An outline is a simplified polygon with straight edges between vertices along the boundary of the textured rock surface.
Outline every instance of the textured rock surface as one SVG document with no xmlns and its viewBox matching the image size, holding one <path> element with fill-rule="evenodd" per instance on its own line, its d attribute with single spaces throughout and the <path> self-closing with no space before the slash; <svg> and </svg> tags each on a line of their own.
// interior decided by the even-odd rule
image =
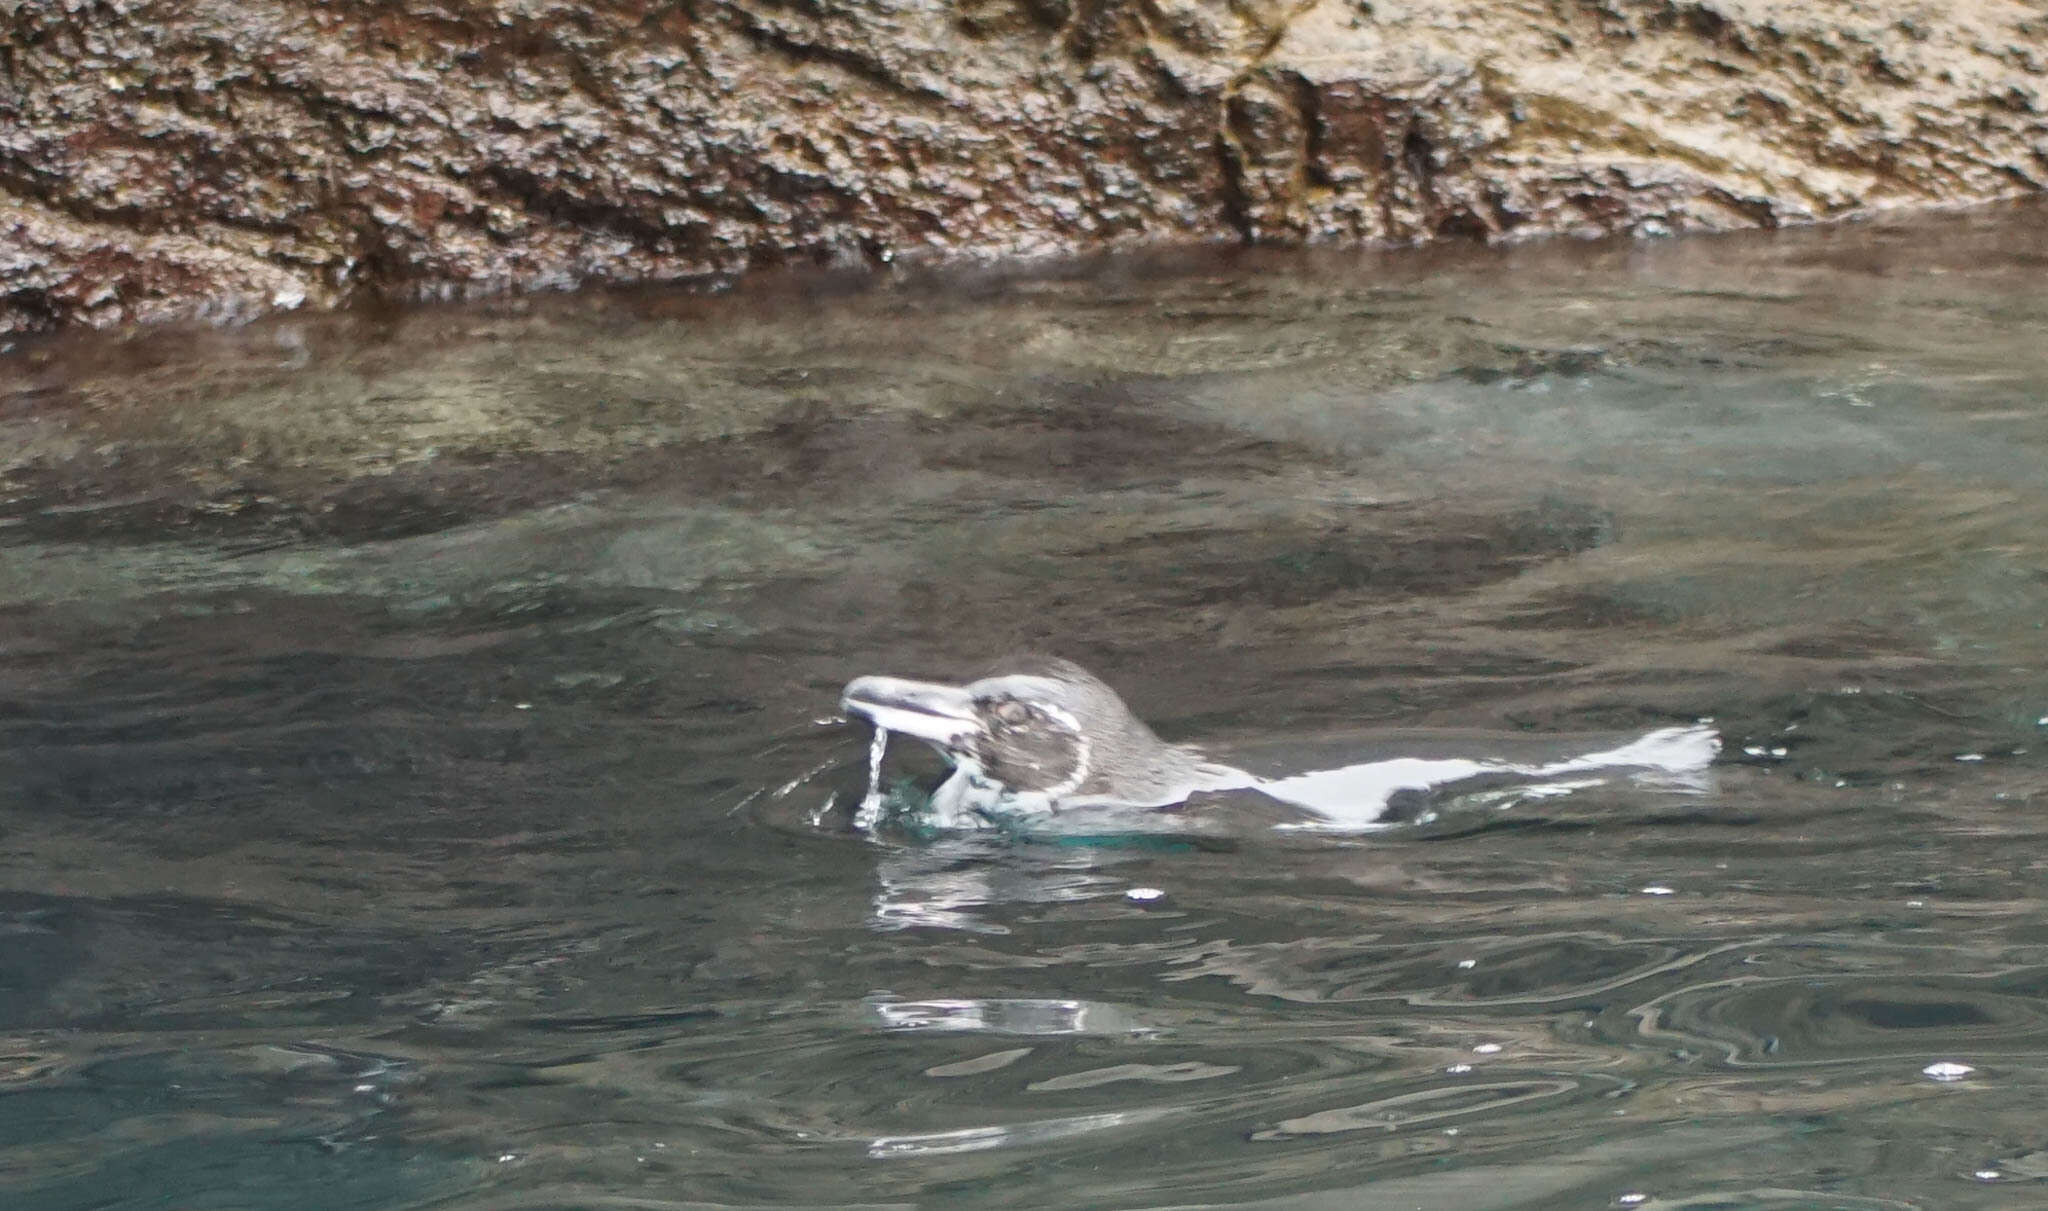
<svg viewBox="0 0 2048 1211">
<path fill-rule="evenodd" d="M 1900 206 L 1968 202 L 2039 189 L 2048 176 L 2048 22 L 2033 5 L 1992 0 L 1824 0 L 1796 6 L 1741 0 L 649 0 L 0 0 L 0 331 L 330 304 L 354 296 L 435 297 L 610 280 L 690 278 L 787 263 L 868 264 L 904 255 L 1044 253 L 1163 240 L 1364 241 L 1767 226 Z"/>
</svg>

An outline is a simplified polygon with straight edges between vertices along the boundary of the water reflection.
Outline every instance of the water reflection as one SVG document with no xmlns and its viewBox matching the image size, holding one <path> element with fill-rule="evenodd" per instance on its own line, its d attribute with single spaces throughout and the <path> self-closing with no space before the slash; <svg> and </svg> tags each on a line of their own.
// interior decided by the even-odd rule
<svg viewBox="0 0 2048 1211">
<path fill-rule="evenodd" d="M 1008 842 L 950 838 L 928 846 L 890 847 L 878 861 L 871 920 L 876 928 L 886 930 L 931 927 L 1000 934 L 1011 932 L 1008 926 L 981 911 L 992 906 L 1046 904 L 1082 901 L 1119 893 L 1122 888 L 1112 873 L 1099 869 L 1115 862 L 1089 849 L 1020 848 Z"/>
<path fill-rule="evenodd" d="M 869 1143 L 869 1156 L 879 1159 L 937 1155 L 1046 1144 L 1081 1135 L 1138 1125 L 1162 1117 L 1154 1112 L 1135 1111 L 1095 1114 L 1009 1125 L 967 1128 L 905 1136 L 880 1137 Z"/>
<path fill-rule="evenodd" d="M 1144 1031 L 1128 1014 L 1110 1006 L 1070 1000 L 1014 999 L 992 1000 L 955 998 L 923 1001 L 873 1001 L 869 1006 L 881 1025 L 888 1030 L 974 1031 L 1018 1035 L 1124 1034 Z"/>
<path fill-rule="evenodd" d="M 1540 1080 L 1529 1082 L 1483 1082 L 1397 1094 L 1367 1102 L 1282 1121 L 1269 1129 L 1251 1134 L 1254 1141 L 1276 1141 L 1301 1136 L 1329 1135 L 1368 1129 L 1391 1130 L 1414 1127 L 1471 1114 L 1497 1113 L 1518 1104 L 1572 1094 L 1580 1086 L 1573 1080 Z"/>
<path fill-rule="evenodd" d="M 1915 1057 L 1961 1050 L 1984 1062 L 2011 1051 L 2032 1055 L 2048 1042 L 2048 1020 L 2039 1003 L 2043 971 L 2031 969 L 1976 977 L 1958 973 L 1936 984 L 1913 974 L 1883 979 L 1846 976 L 1833 979 L 1742 977 L 1730 981 L 1695 983 L 1630 1009 L 1646 1037 L 1722 1051 L 1722 1062 L 1734 1066 L 1863 1062 L 1873 1058 L 1898 1058 L 1904 1064 Z M 1889 965 L 1911 974 L 1923 964 L 1902 962 Z"/>
</svg>

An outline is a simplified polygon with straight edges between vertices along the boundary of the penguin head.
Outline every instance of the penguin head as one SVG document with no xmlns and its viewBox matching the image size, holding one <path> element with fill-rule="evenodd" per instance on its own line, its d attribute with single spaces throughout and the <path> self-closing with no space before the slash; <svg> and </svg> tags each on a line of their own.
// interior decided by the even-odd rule
<svg viewBox="0 0 2048 1211">
<path fill-rule="evenodd" d="M 1098 783 L 1105 758 L 1114 763 L 1121 747 L 1164 748 L 1108 686 L 1071 662 L 1038 658 L 1013 664 L 1003 672 L 960 685 L 878 676 L 857 678 L 843 691 L 842 709 L 887 729 L 926 740 L 958 768 L 1020 794 L 1041 795 L 1055 801 Z"/>
</svg>

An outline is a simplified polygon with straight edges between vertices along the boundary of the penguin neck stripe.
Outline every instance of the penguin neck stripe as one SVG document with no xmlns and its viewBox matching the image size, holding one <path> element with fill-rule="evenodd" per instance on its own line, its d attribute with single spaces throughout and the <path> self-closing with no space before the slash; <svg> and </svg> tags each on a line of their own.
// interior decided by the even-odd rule
<svg viewBox="0 0 2048 1211">
<path fill-rule="evenodd" d="M 1086 782 L 1091 769 L 1092 745 L 1088 735 L 1073 714 L 1049 703 L 1038 702 L 1036 708 L 1065 725 L 1074 736 L 1076 748 L 1073 771 L 1069 778 L 1043 792 L 1054 801 L 1073 792 Z"/>
</svg>

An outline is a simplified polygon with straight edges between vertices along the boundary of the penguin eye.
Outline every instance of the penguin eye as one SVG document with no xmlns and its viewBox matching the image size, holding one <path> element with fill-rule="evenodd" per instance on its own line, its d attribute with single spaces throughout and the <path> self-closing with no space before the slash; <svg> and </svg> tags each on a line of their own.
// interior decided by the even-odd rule
<svg viewBox="0 0 2048 1211">
<path fill-rule="evenodd" d="M 992 707 L 992 712 L 998 721 L 1011 725 L 1022 724 L 1029 716 L 1029 709 L 1023 704 L 1015 700 L 1003 700 Z"/>
</svg>

